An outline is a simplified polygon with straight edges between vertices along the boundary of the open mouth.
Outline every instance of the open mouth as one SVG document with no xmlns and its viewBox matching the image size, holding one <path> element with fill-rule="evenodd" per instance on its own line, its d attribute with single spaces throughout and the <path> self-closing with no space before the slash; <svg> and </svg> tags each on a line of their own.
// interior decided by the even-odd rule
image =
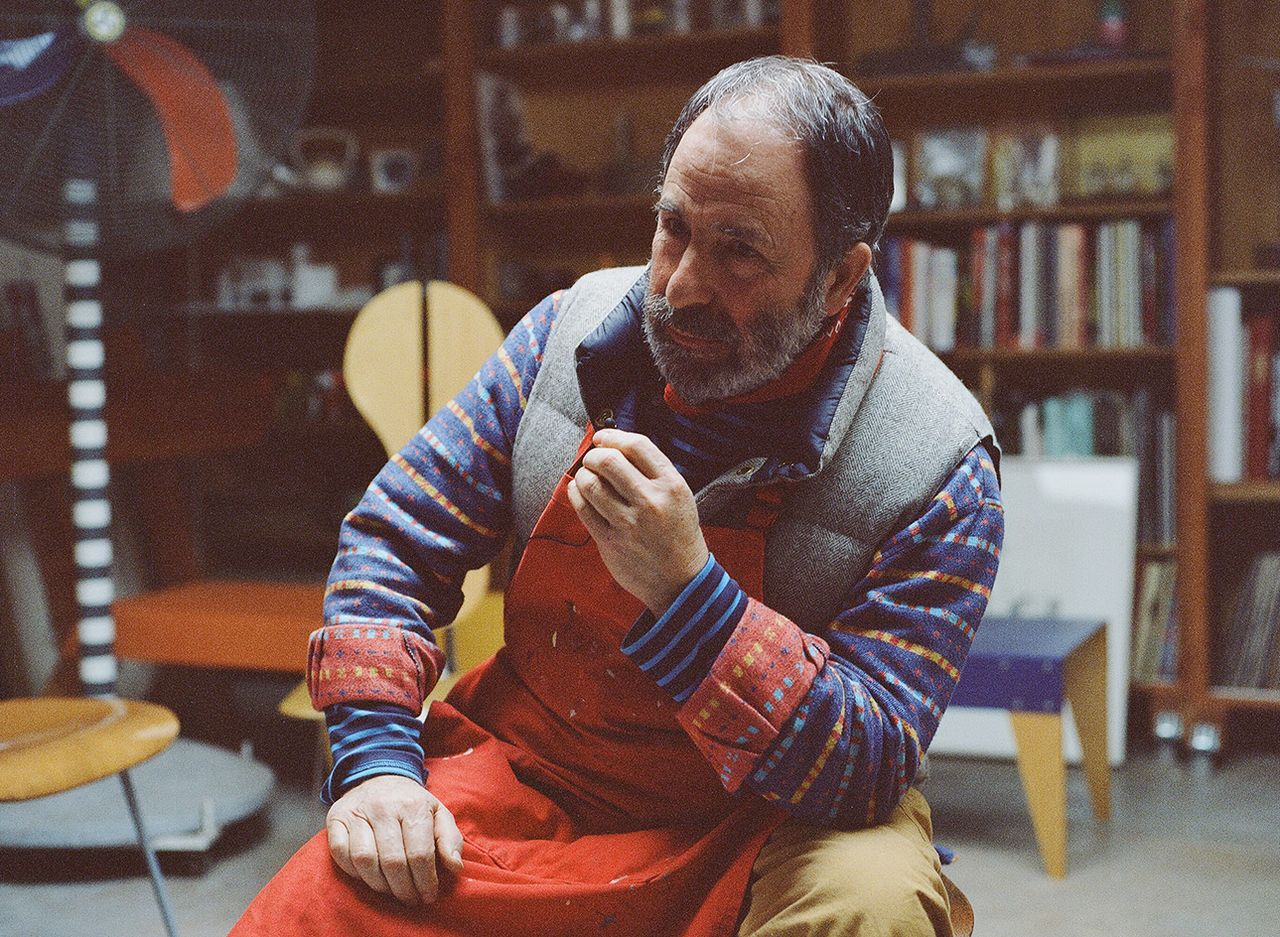
<svg viewBox="0 0 1280 937">
<path fill-rule="evenodd" d="M 675 342 L 683 347 L 693 351 L 706 353 L 725 351 L 729 345 L 728 341 L 715 339 L 686 332 L 670 324 L 666 324 L 665 329 L 668 336 Z"/>
</svg>

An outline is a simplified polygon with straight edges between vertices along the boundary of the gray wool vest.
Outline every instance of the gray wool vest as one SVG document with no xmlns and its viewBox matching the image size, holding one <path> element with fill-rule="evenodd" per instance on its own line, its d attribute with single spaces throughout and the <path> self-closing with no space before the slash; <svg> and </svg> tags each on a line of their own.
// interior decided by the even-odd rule
<svg viewBox="0 0 1280 937">
<path fill-rule="evenodd" d="M 945 365 L 887 313 L 877 281 L 869 276 L 872 306 L 862 345 L 838 405 L 816 471 L 784 483 L 782 511 L 766 537 L 765 602 L 809 632 L 818 634 L 845 607 L 881 543 L 920 516 L 974 444 L 984 440 L 998 459 L 993 430 L 977 401 Z M 587 422 L 575 370 L 575 349 L 619 303 L 644 270 L 634 267 L 604 270 L 584 276 L 565 295 L 516 436 L 513 453 L 514 527 L 518 544 L 525 544 L 561 476 L 571 465 Z M 763 455 L 740 463 L 695 494 L 703 524 L 714 524 L 725 506 L 748 491 L 765 459 Z"/>
</svg>

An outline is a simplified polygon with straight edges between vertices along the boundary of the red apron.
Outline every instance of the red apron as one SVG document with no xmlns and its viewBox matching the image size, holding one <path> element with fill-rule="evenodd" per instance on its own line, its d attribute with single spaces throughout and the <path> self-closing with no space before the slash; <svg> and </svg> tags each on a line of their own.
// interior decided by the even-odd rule
<svg viewBox="0 0 1280 937">
<path fill-rule="evenodd" d="M 432 705 L 423 734 L 429 788 L 454 815 L 464 837 L 464 872 L 446 882 L 435 904 L 410 910 L 348 878 L 331 862 L 323 831 L 299 851 L 254 901 L 233 933 L 333 935 L 521 935 L 555 937 L 603 932 L 612 935 L 733 935 L 753 862 L 784 813 L 752 795 L 730 796 L 674 717 L 678 706 L 617 648 L 644 606 L 614 581 L 567 498 L 567 472 L 537 523 L 506 595 L 504 649 L 460 680 L 446 702 Z M 708 547 L 749 595 L 761 599 L 764 563 L 762 525 L 743 529 L 704 527 Z"/>
</svg>

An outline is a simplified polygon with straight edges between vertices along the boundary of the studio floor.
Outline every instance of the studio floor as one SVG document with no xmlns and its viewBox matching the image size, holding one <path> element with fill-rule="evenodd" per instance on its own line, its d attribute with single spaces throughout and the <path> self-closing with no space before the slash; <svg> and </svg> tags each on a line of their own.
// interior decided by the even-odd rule
<svg viewBox="0 0 1280 937">
<path fill-rule="evenodd" d="M 1041 870 L 1016 771 L 1012 764 L 935 758 L 926 791 L 933 806 L 937 840 L 958 852 L 950 873 L 975 903 L 978 937 L 1280 937 L 1280 756 L 1242 756 L 1211 773 L 1144 753 L 1114 773 L 1114 817 L 1107 826 L 1093 820 L 1082 778 L 1074 771 L 1070 778 L 1070 869 L 1065 881 L 1049 880 Z M 107 874 L 85 881 L 74 866 L 59 863 L 57 868 L 17 870 L 5 867 L 0 878 L 0 936 L 13 937 L 142 937 L 164 933 L 145 878 Z M 291 781 L 278 787 L 264 822 L 225 845 L 203 876 L 174 874 L 168 878 L 180 933 L 186 937 L 223 937 L 251 898 L 297 847 L 323 823 L 324 811 L 299 781 Z"/>
</svg>

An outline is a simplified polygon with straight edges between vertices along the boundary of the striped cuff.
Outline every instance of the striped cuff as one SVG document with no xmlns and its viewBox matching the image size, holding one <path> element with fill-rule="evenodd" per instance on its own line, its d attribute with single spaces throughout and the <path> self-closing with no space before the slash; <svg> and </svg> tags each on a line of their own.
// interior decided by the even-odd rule
<svg viewBox="0 0 1280 937">
<path fill-rule="evenodd" d="M 422 724 L 407 710 L 389 704 L 367 703 L 350 706 L 338 705 L 328 707 L 325 712 L 334 766 L 321 791 L 321 800 L 329 806 L 363 780 L 378 775 L 400 775 L 425 784 L 425 773 L 420 735 Z"/>
<path fill-rule="evenodd" d="M 641 615 L 624 638 L 620 649 L 678 702 L 684 702 L 707 675 L 747 609 L 748 598 L 739 585 L 711 555 L 701 571 L 688 585 L 660 618 L 647 611 Z"/>
</svg>

